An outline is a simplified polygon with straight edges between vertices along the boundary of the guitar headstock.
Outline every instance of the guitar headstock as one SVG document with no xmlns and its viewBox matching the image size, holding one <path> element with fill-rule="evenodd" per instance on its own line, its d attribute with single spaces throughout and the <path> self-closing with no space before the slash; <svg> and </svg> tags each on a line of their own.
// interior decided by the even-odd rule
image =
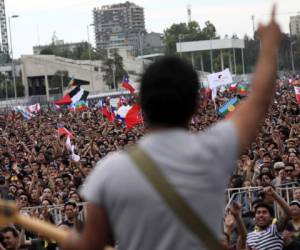
<svg viewBox="0 0 300 250">
<path fill-rule="evenodd" d="M 0 199 L 0 226 L 4 226 L 15 221 L 18 214 L 18 210 L 16 206 L 15 202 L 3 200 Z"/>
</svg>

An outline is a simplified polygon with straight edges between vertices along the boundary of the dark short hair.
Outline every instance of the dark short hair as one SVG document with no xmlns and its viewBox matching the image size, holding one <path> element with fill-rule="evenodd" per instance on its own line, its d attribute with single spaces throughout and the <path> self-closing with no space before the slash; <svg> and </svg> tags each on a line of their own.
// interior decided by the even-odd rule
<svg viewBox="0 0 300 250">
<path fill-rule="evenodd" d="M 150 125 L 163 125 L 175 127 L 180 126 L 186 126 L 197 107 L 199 86 L 197 73 L 195 72 L 190 64 L 181 58 L 174 56 L 169 56 L 161 59 L 149 66 L 149 67 L 143 75 L 141 82 L 140 95 L 140 101 L 145 120 Z"/>
<path fill-rule="evenodd" d="M 16 239 L 19 235 L 19 234 L 17 230 L 13 227 L 4 227 L 6 228 L 2 229 L 2 233 L 12 232 L 13 235 Z"/>
<path fill-rule="evenodd" d="M 270 154 L 270 153 L 267 152 L 263 154 L 263 157 L 267 157 L 272 158 Z"/>
<path fill-rule="evenodd" d="M 274 218 L 274 209 L 268 204 L 264 202 L 261 202 L 257 204 L 255 208 L 255 213 L 257 212 L 258 208 L 262 208 L 262 207 L 267 209 L 269 212 L 272 218 L 273 216 Z"/>
<path fill-rule="evenodd" d="M 65 209 L 67 205 L 68 206 L 70 206 L 68 205 L 73 206 L 73 208 L 76 208 L 77 206 L 76 202 L 72 200 L 70 200 L 66 202 L 64 206 Z"/>
</svg>

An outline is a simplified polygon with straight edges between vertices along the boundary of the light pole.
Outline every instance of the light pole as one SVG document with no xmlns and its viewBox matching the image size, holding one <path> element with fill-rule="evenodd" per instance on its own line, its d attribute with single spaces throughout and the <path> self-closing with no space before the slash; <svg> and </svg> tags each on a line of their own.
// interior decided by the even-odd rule
<svg viewBox="0 0 300 250">
<path fill-rule="evenodd" d="M 10 38 L 10 48 L 11 60 L 12 76 L 13 80 L 14 94 L 16 100 L 17 96 L 16 83 L 15 74 L 15 70 L 13 58 L 13 48 L 12 39 L 11 24 L 10 19 L 13 18 L 17 18 L 20 16 L 18 15 L 13 15 L 8 17 L 9 24 Z"/>
<path fill-rule="evenodd" d="M 179 34 L 179 38 L 180 48 L 180 57 L 182 57 L 182 46 L 181 48 L 182 39 L 183 35 L 181 34 Z"/>
<path fill-rule="evenodd" d="M 117 89 L 115 76 L 116 70 L 116 66 L 113 62 L 112 68 L 113 78 L 113 85 L 115 89 L 116 91 Z"/>
<path fill-rule="evenodd" d="M 293 45 L 297 43 L 298 42 L 294 41 L 292 42 L 291 40 L 290 45 L 290 49 L 291 57 L 291 61 L 292 67 L 293 75 L 295 75 L 295 71 L 294 58 L 293 49 Z"/>
<path fill-rule="evenodd" d="M 144 33 L 143 32 L 145 31 L 140 31 L 138 32 L 139 44 L 140 52 L 140 56 L 143 56 L 143 47 L 144 39 L 141 38 L 144 37 Z"/>
<path fill-rule="evenodd" d="M 94 26 L 94 23 L 87 25 L 87 30 L 88 46 L 88 53 L 90 64 L 90 78 L 93 91 L 94 91 L 93 73 L 92 64 L 91 47 L 92 47 L 90 43 L 90 37 L 89 28 L 90 26 Z"/>
</svg>

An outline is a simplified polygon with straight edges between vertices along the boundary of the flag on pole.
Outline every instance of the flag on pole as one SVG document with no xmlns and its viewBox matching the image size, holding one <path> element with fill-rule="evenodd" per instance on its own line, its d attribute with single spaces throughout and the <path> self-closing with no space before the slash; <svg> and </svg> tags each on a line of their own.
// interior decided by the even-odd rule
<svg viewBox="0 0 300 250">
<path fill-rule="evenodd" d="M 232 76 L 228 68 L 223 71 L 219 72 L 208 75 L 208 77 L 209 87 L 212 89 L 225 85 L 229 84 L 233 82 Z"/>
<path fill-rule="evenodd" d="M 300 106 L 300 86 L 294 86 L 294 89 L 296 97 L 297 102 Z"/>
<path fill-rule="evenodd" d="M 231 99 L 220 108 L 219 109 L 219 114 L 223 116 L 223 117 L 227 116 L 227 115 L 235 110 L 237 105 L 238 105 L 239 101 L 240 100 L 236 97 L 235 97 Z"/>
<path fill-rule="evenodd" d="M 69 152 L 72 152 L 72 146 L 70 136 L 67 136 L 66 143 L 65 142 L 66 147 Z"/>
<path fill-rule="evenodd" d="M 135 89 L 130 83 L 129 78 L 129 76 L 125 75 L 123 78 L 122 83 L 122 87 L 128 90 L 131 94 L 135 93 L 136 90 Z"/>
<path fill-rule="evenodd" d="M 104 103 L 103 102 L 101 109 L 100 107 L 100 111 L 104 117 L 105 117 L 111 122 L 113 122 L 115 120 L 115 116 L 114 112 L 113 112 L 111 107 L 110 107 Z"/>
<path fill-rule="evenodd" d="M 16 113 L 21 113 L 26 120 L 28 120 L 36 116 L 36 115 L 28 111 L 28 110 L 29 109 L 24 106 L 18 106 L 14 108 Z"/>
<path fill-rule="evenodd" d="M 36 103 L 36 104 L 28 106 L 27 108 L 30 113 L 38 113 L 41 109 L 41 107 L 39 103 Z"/>
<path fill-rule="evenodd" d="M 122 106 L 125 102 L 125 100 L 126 100 L 124 96 L 120 96 L 118 102 L 118 108 Z"/>
<path fill-rule="evenodd" d="M 73 111 L 84 111 L 88 110 L 88 105 L 87 101 L 84 101 L 82 100 L 75 103 L 72 103 L 69 107 L 70 110 Z"/>
<path fill-rule="evenodd" d="M 230 86 L 228 88 L 229 91 L 233 91 L 236 90 L 237 86 L 237 83 L 232 83 L 234 84 L 230 84 Z"/>
<path fill-rule="evenodd" d="M 84 90 L 79 87 L 81 86 L 78 86 L 72 90 L 59 100 L 54 102 L 57 105 L 68 105 L 72 103 L 75 103 L 81 100 L 86 101 L 89 94 L 89 92 Z"/>
<path fill-rule="evenodd" d="M 75 81 L 74 76 L 72 76 L 69 83 L 67 88 L 72 88 L 70 87 L 75 86 Z"/>
<path fill-rule="evenodd" d="M 64 135 L 65 135 L 71 138 L 71 139 L 75 139 L 74 138 L 73 134 L 62 125 L 59 125 L 58 128 L 58 134 L 59 136 Z"/>
<path fill-rule="evenodd" d="M 128 106 L 130 105 L 124 106 L 126 105 L 121 106 L 117 111 L 117 113 L 116 118 L 120 121 L 125 123 L 127 128 L 129 128 L 129 129 L 138 124 L 144 123 L 142 118 L 140 105 L 136 104 L 132 105 L 134 106 Z"/>
<path fill-rule="evenodd" d="M 127 113 L 125 117 L 125 123 L 128 129 L 129 129 L 135 126 L 136 125 L 141 124 L 143 123 L 143 119 L 141 113 L 141 109 L 140 105 L 136 104 L 135 103 Z"/>
<path fill-rule="evenodd" d="M 128 112 L 131 108 L 131 106 L 127 105 L 123 105 L 117 110 L 116 115 L 117 120 L 121 121 L 122 122 L 124 121 L 126 116 Z"/>
<path fill-rule="evenodd" d="M 245 84 L 239 84 L 237 88 L 237 93 L 240 95 L 244 95 L 244 96 L 249 94 L 250 92 L 250 88 Z"/>
<path fill-rule="evenodd" d="M 78 162 L 80 160 L 80 156 L 76 154 L 75 153 L 75 145 L 72 145 L 71 143 L 70 136 L 67 136 L 66 144 L 65 144 L 67 149 L 71 154 L 71 159 L 76 162 Z"/>
</svg>

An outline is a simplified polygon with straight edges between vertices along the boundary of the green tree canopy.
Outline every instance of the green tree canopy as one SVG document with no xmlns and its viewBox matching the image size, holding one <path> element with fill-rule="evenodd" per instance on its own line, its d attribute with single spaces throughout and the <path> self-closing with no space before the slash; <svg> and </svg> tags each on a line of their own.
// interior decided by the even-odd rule
<svg viewBox="0 0 300 250">
<path fill-rule="evenodd" d="M 103 59 L 102 62 L 101 70 L 104 74 L 103 79 L 107 86 L 108 86 L 112 89 L 115 88 L 114 83 L 114 79 L 117 85 L 122 80 L 124 75 L 128 73 L 126 71 L 124 68 L 123 59 L 119 54 L 117 49 L 111 50 L 110 55 L 110 56 Z"/>
<path fill-rule="evenodd" d="M 182 41 L 187 41 L 204 40 L 213 39 L 217 37 L 216 29 L 214 25 L 209 21 L 205 22 L 205 27 L 201 30 L 199 23 L 195 21 L 192 21 L 187 24 L 185 23 L 174 24 L 170 27 L 165 30 L 164 33 L 165 53 L 168 54 L 175 54 L 176 52 L 176 43 Z"/>
</svg>

